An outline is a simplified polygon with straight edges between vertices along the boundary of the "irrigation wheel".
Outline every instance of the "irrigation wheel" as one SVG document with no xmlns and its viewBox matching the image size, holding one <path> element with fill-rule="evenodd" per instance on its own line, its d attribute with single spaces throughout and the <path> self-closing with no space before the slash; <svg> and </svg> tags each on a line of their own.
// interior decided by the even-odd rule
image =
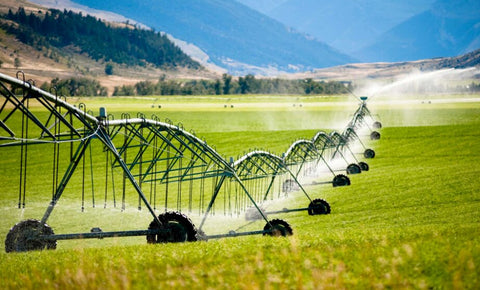
<svg viewBox="0 0 480 290">
<path fill-rule="evenodd" d="M 360 166 L 357 164 L 353 163 L 349 165 L 348 165 L 346 170 L 347 174 L 360 174 L 362 170 Z"/>
<path fill-rule="evenodd" d="M 286 221 L 279 219 L 273 219 L 265 225 L 264 230 L 266 232 L 262 235 L 268 235 L 277 237 L 280 236 L 288 236 L 293 235 L 293 231 L 291 227 Z"/>
<path fill-rule="evenodd" d="M 376 131 L 372 131 L 370 135 L 370 139 L 373 140 L 379 140 L 380 138 L 380 133 Z"/>
<path fill-rule="evenodd" d="M 181 213 L 171 211 L 173 212 L 167 212 L 160 214 L 158 218 L 162 222 L 163 226 L 160 226 L 154 221 L 151 222 L 148 229 L 151 230 L 161 229 L 162 230 L 159 234 L 147 235 L 147 243 L 172 243 L 192 241 L 197 241 L 197 231 L 192 221 L 188 217 Z"/>
<path fill-rule="evenodd" d="M 5 244 L 5 248 L 6 252 L 21 252 L 37 250 L 52 249 L 56 249 L 57 244 L 56 240 L 45 240 L 40 237 L 46 235 L 53 235 L 54 233 L 52 229 L 46 224 L 44 224 L 37 220 L 29 219 L 30 220 L 21 221 L 11 228 L 6 237 Z"/>
<path fill-rule="evenodd" d="M 365 162 L 360 162 L 358 163 L 362 171 L 369 171 L 369 165 Z"/>
<path fill-rule="evenodd" d="M 372 125 L 373 128 L 378 129 L 382 128 L 382 126 L 381 122 L 377 121 L 375 121 Z"/>
<path fill-rule="evenodd" d="M 314 215 L 329 214 L 331 211 L 330 204 L 329 206 L 328 202 L 322 199 L 315 199 L 309 204 L 308 209 L 308 214 L 310 215 Z"/>
<path fill-rule="evenodd" d="M 346 176 L 342 174 L 340 174 L 335 176 L 332 183 L 333 185 L 333 187 L 345 186 L 349 186 L 351 183 L 350 184 L 350 179 Z"/>
<path fill-rule="evenodd" d="M 371 159 L 375 157 L 375 151 L 371 149 L 366 149 L 364 152 L 364 157 L 368 159 Z"/>
</svg>

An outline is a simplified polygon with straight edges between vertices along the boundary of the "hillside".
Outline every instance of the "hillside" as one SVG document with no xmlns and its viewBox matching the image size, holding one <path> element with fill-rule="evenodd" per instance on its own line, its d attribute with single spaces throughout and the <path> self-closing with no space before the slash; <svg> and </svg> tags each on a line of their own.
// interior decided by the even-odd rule
<svg viewBox="0 0 480 290">
<path fill-rule="evenodd" d="M 455 68 L 460 69 L 480 66 L 480 49 L 466 54 L 452 57 L 428 59 L 406 62 L 387 62 L 357 63 L 315 70 L 308 72 L 293 74 L 284 77 L 295 78 L 312 78 L 318 80 L 340 80 L 361 81 L 369 79 L 389 79 L 404 75 L 413 72 L 423 71 L 425 72 Z M 475 76 L 479 79 L 480 75 Z"/>
<path fill-rule="evenodd" d="M 114 91 L 112 87 L 124 84 L 129 85 L 145 80 L 157 80 L 161 77 L 190 79 L 195 78 L 205 78 L 210 79 L 219 77 L 217 73 L 197 68 L 191 68 L 174 63 L 170 65 L 158 64 L 142 61 L 140 65 L 129 63 L 115 62 L 110 58 L 114 66 L 113 74 L 108 76 L 105 72 L 107 58 L 103 55 L 97 55 L 97 60 L 94 59 L 94 54 L 85 47 L 80 42 L 88 43 L 90 38 L 98 34 L 92 33 L 79 37 L 81 29 L 77 29 L 77 34 L 71 33 L 66 34 L 77 36 L 72 40 L 80 43 L 59 44 L 54 41 L 60 37 L 51 35 L 47 37 L 32 31 L 12 20 L 7 20 L 2 17 L 1 21 L 4 25 L 0 30 L 0 59 L 2 72 L 14 76 L 18 70 L 22 70 L 39 84 L 50 81 L 55 78 L 64 79 L 82 77 L 94 78 L 107 88 L 110 94 Z M 0 14 L 7 15 L 9 9 L 16 12 L 19 7 L 23 7 L 28 15 L 32 12 L 36 15 L 43 16 L 47 14 L 47 9 L 25 1 L 18 1 L 8 0 L 0 2 Z M 101 22 L 94 20 L 97 32 L 103 32 L 110 26 L 118 28 L 122 31 L 128 27 L 123 23 L 109 22 L 108 26 Z M 6 32 L 10 29 L 15 30 L 27 29 L 30 41 L 20 41 L 15 31 Z M 182 57 L 191 62 L 189 58 L 158 34 L 149 40 L 165 40 L 169 47 L 181 53 Z M 119 49 L 112 50 L 110 44 L 110 52 L 121 53 Z M 130 25 L 129 31 L 133 31 L 134 27 Z M 77 25 L 83 25 L 77 19 Z M 152 36 L 154 32 L 141 32 L 148 33 Z M 93 21 L 93 17 L 89 17 L 89 21 Z M 68 15 L 76 15 L 74 12 Z M 123 40 L 123 44 L 128 43 Z M 108 44 L 105 40 L 104 45 Z M 143 39 L 147 41 L 148 37 Z"/>
<path fill-rule="evenodd" d="M 438 0 L 433 4 L 429 10 L 418 14 L 401 23 L 379 37 L 375 43 L 355 53 L 356 56 L 366 61 L 402 61 L 415 60 L 438 57 L 448 57 L 455 56 L 469 52 L 480 47 L 480 2 L 475 0 Z"/>
<path fill-rule="evenodd" d="M 108 0 L 104 1 L 82 0 L 77 0 L 73 2 L 93 8 L 113 12 L 135 20 L 160 31 L 165 32 L 199 47 L 210 57 L 211 61 L 217 65 L 228 69 L 230 73 L 242 75 L 249 73 L 271 74 L 280 71 L 301 71 L 316 68 L 344 64 L 354 61 L 349 57 L 340 53 L 324 43 L 297 32 L 274 20 L 235 1 L 194 0 L 178 1 L 168 1 Z"/>
<path fill-rule="evenodd" d="M 200 65 L 189 57 L 177 47 L 164 35 L 150 30 L 140 29 L 126 25 L 122 27 L 110 25 L 92 16 L 65 10 L 63 11 L 52 9 L 46 12 L 27 12 L 21 7 L 16 11 L 9 10 L 0 26 L 8 33 L 15 35 L 17 39 L 26 44 L 32 46 L 39 51 L 48 50 L 52 47 L 59 48 L 66 48 L 70 46 L 77 50 L 81 54 L 86 54 L 96 61 L 101 60 L 129 66 L 144 66 L 148 64 L 158 67 L 165 67 L 169 68 L 184 67 L 195 69 L 199 69 Z"/>
</svg>

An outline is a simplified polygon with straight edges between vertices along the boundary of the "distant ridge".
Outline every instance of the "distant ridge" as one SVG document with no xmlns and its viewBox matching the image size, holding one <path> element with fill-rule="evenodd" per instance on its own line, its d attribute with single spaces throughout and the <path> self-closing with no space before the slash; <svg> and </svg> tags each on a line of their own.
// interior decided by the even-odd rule
<svg viewBox="0 0 480 290">
<path fill-rule="evenodd" d="M 435 0 L 339 0 L 333 1 L 327 0 L 237 0 L 285 24 L 325 42 L 341 51 L 351 54 L 360 49 L 369 45 L 384 33 L 411 17 L 428 9 Z"/>
<path fill-rule="evenodd" d="M 339 50 L 349 54 L 361 62 L 392 62 L 413 61 L 441 57 L 452 57 L 470 52 L 480 47 L 480 1 L 476 0 L 342 0 L 335 1 L 323 0 L 283 0 L 279 1 L 265 0 L 237 0 L 289 26 L 318 38 Z"/>
<path fill-rule="evenodd" d="M 72 1 L 92 8 L 114 12 L 169 34 L 178 39 L 194 44 L 205 52 L 213 63 L 228 70 L 232 74 L 244 75 L 249 73 L 256 74 L 274 74 L 280 71 L 293 72 L 344 64 L 354 61 L 354 59 L 336 50 L 324 43 L 295 31 L 276 21 L 235 1 L 197 0 L 170 1 L 164 0 L 76 0 Z"/>
<path fill-rule="evenodd" d="M 356 63 L 315 70 L 309 72 L 294 74 L 287 77 L 293 78 L 313 78 L 319 80 L 355 80 L 391 78 L 400 75 L 413 71 L 433 71 L 447 69 L 462 69 L 474 67 L 480 68 L 480 49 L 469 53 L 453 57 L 437 58 L 403 62 L 383 62 L 361 63 Z M 480 75 L 476 75 L 476 78 L 480 79 Z"/>
<path fill-rule="evenodd" d="M 437 0 L 429 10 L 414 16 L 393 28 L 384 34 L 373 44 L 354 53 L 358 58 L 368 62 L 381 60 L 390 62 L 403 61 L 407 61 L 440 57 L 451 57 L 467 53 L 476 49 L 480 48 L 480 1 L 476 0 Z"/>
<path fill-rule="evenodd" d="M 458 68 L 479 67 L 480 65 L 480 49 L 478 49 L 474 51 L 466 54 L 455 57 L 447 58 L 441 60 L 438 65 L 439 68 Z"/>
</svg>

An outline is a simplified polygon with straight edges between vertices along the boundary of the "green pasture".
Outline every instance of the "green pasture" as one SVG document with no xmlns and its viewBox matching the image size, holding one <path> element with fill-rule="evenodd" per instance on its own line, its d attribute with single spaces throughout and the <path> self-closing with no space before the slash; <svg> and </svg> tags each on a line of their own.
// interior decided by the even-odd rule
<svg viewBox="0 0 480 290">
<path fill-rule="evenodd" d="M 304 211 L 272 216 L 283 219 L 292 226 L 294 235 L 286 238 L 255 236 L 229 238 L 192 243 L 147 245 L 144 237 L 91 240 L 59 241 L 56 251 L 0 254 L 0 288 L 5 289 L 72 289 L 156 289 L 170 288 L 200 289 L 213 288 L 250 289 L 415 288 L 480 289 L 480 122 L 480 96 L 433 96 L 392 100 L 385 97 L 370 100 L 369 107 L 383 124 L 380 141 L 363 139 L 368 146 L 375 149 L 377 156 L 368 161 L 371 170 L 351 177 L 352 186 L 333 189 L 330 185 L 304 185 L 311 197 L 327 199 L 333 209 L 330 215 L 310 216 Z M 312 138 L 317 131 L 343 130 L 357 107 L 357 102 L 351 97 L 344 96 L 323 98 L 289 96 L 221 97 L 88 98 L 67 100 L 73 104 L 85 103 L 95 115 L 102 106 L 117 119 L 126 111 L 131 117 L 155 115 L 162 120 L 168 119 L 203 138 L 223 156 L 236 159 L 252 149 L 264 149 L 280 155 L 296 140 Z M 29 184 L 26 194 L 26 207 L 18 210 L 19 153 L 17 148 L 0 148 L 0 237 L 4 237 L 15 223 L 28 218 L 41 219 L 51 197 L 51 149 L 46 144 L 29 148 Z M 92 196 L 88 193 L 82 213 L 79 182 L 77 174 L 48 222 L 56 233 L 82 232 L 98 225 L 105 230 L 145 229 L 152 220 L 145 208 L 137 211 L 138 199 L 133 193 L 127 197 L 127 208 L 114 207 L 110 190 L 104 203 L 102 176 L 98 175 L 96 207 L 92 207 Z M 210 222 L 215 227 L 234 229 L 236 219 L 217 214 Z M 302 207 L 307 205 L 304 195 L 293 195 L 278 206 Z"/>
</svg>

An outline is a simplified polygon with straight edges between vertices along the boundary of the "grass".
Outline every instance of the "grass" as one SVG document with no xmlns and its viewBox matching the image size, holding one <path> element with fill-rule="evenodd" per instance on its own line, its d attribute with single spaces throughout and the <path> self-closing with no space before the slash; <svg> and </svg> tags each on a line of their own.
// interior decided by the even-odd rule
<svg viewBox="0 0 480 290">
<path fill-rule="evenodd" d="M 431 288 L 476 289 L 480 288 L 480 185 L 478 164 L 480 160 L 480 102 L 464 103 L 399 105 L 372 102 L 372 108 L 386 126 L 381 130 L 382 138 L 369 144 L 378 154 L 373 160 L 367 160 L 372 170 L 351 177 L 352 186 L 341 188 L 317 185 L 304 186 L 311 196 L 325 198 L 332 205 L 332 214 L 324 216 L 309 216 L 304 212 L 278 215 L 293 226 L 294 235 L 288 238 L 253 236 L 180 244 L 146 245 L 143 239 L 114 239 L 59 242 L 58 250 L 12 254 L 0 253 L 0 287 L 5 289 L 22 288 L 68 288 L 97 289 L 164 288 L 168 287 L 201 289 L 210 288 L 256 289 L 381 288 Z M 255 147 L 270 149 L 277 153 L 284 152 L 296 138 L 311 138 L 317 130 L 334 128 L 343 115 L 344 125 L 355 108 L 331 104 L 290 108 L 289 103 L 282 100 L 282 106 L 270 111 L 260 106 L 260 114 L 253 109 L 228 108 L 236 114 L 226 113 L 221 105 L 213 110 L 198 107 L 194 113 L 186 113 L 181 110 L 165 110 L 166 117 L 183 122 L 185 126 L 205 135 L 206 140 L 226 156 L 235 156 Z M 16 185 L 15 156 L 3 152 L 0 160 L 1 188 L 0 202 L 2 214 L 0 230 L 4 237 L 12 225 L 27 217 L 40 218 L 48 201 L 48 187 L 43 188 L 41 182 L 27 193 L 27 209 L 16 209 Z M 144 211 L 130 210 L 122 213 L 117 210 L 89 207 L 85 213 L 80 212 L 78 198 L 66 196 L 49 222 L 57 233 L 92 227 L 90 220 L 121 228 L 127 224 L 147 225 L 150 219 Z M 45 170 L 49 167 L 39 158 L 31 162 L 31 169 Z M 293 198 L 288 206 L 305 206 L 305 198 Z M 277 127 L 272 129 L 264 124 L 267 115 Z M 223 104 L 208 100 L 207 104 Z M 314 122 L 303 122 L 313 117 Z"/>
</svg>

